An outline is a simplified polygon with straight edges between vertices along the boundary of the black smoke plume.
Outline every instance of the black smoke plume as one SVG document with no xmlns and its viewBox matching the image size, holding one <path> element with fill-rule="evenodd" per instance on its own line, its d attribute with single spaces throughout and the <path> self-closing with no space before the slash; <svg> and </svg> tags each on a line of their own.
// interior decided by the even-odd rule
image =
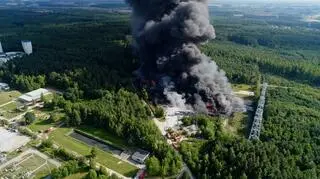
<svg viewBox="0 0 320 179">
<path fill-rule="evenodd" d="M 198 45 L 205 43 L 210 40 L 215 38 L 215 31 L 209 20 L 208 4 L 206 0 L 126 0 L 133 7 L 132 20 L 132 29 L 134 40 L 134 46 L 138 53 L 141 61 L 141 68 L 135 73 L 141 78 L 149 80 L 155 80 L 158 86 L 162 86 L 158 93 L 162 93 L 171 104 L 181 107 L 189 108 L 191 107 L 198 112 L 207 113 L 225 114 L 229 115 L 238 110 L 243 108 L 243 102 L 233 94 L 232 90 L 224 71 L 220 70 L 214 61 L 213 61 L 199 50 Z"/>
</svg>

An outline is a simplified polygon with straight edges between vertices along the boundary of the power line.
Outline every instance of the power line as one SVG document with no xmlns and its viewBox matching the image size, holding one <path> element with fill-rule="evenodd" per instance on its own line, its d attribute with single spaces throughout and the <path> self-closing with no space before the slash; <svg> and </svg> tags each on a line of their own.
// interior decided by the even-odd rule
<svg viewBox="0 0 320 179">
<path fill-rule="evenodd" d="M 254 118 L 250 133 L 249 138 L 249 140 L 258 139 L 259 139 L 262 126 L 263 113 L 264 109 L 266 94 L 267 89 L 268 85 L 268 83 L 263 83 L 263 87 L 262 88 L 260 97 L 257 108 Z"/>
</svg>

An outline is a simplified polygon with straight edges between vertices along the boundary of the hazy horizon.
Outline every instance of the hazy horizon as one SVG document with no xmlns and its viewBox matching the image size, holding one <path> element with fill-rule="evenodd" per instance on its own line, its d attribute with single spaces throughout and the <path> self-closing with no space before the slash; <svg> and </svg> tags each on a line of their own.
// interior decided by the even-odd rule
<svg viewBox="0 0 320 179">
<path fill-rule="evenodd" d="M 281 3 L 285 2 L 290 3 L 290 2 L 299 3 L 320 3 L 320 0 L 302 0 L 304 1 L 298 0 L 208 0 L 210 4 L 211 3 L 217 2 L 221 3 L 219 2 L 253 2 L 260 3 L 258 2 L 265 3 Z M 114 1 L 124 2 L 126 0 L 111 0 Z"/>
<path fill-rule="evenodd" d="M 298 0 L 209 0 L 209 3 L 220 2 L 239 2 L 237 3 L 242 2 L 253 2 L 260 3 L 258 2 L 265 3 L 303 3 L 301 4 L 306 3 L 320 3 L 320 0 L 302 0 L 304 1 Z"/>
</svg>

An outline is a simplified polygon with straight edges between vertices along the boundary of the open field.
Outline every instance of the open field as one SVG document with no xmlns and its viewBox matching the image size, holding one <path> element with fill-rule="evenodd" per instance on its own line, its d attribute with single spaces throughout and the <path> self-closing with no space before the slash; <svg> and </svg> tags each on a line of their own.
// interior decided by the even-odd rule
<svg viewBox="0 0 320 179">
<path fill-rule="evenodd" d="M 17 105 L 17 103 L 16 102 L 13 102 L 9 103 L 1 107 L 0 109 L 6 111 L 11 111 L 16 109 Z"/>
<path fill-rule="evenodd" d="M 13 100 L 14 99 L 20 96 L 21 94 L 20 92 L 16 91 L 11 91 L 7 92 L 0 92 L 0 105 L 2 105 Z"/>
<path fill-rule="evenodd" d="M 22 111 L 18 111 L 17 108 L 17 102 L 13 102 L 8 104 L 7 104 L 1 107 L 0 108 L 0 112 L 1 116 L 2 116 L 7 119 L 9 119 L 17 116 L 23 113 Z"/>
<path fill-rule="evenodd" d="M 29 124 L 28 128 L 35 132 L 44 131 L 50 128 L 51 127 L 55 126 L 56 124 L 60 122 L 60 121 L 53 122 L 49 120 L 48 120 L 50 116 L 51 113 L 55 113 L 58 117 L 60 120 L 64 115 L 65 114 L 58 111 L 48 111 L 36 109 L 35 108 L 34 112 L 36 116 L 36 120 L 30 125 Z"/>
<path fill-rule="evenodd" d="M 86 144 L 75 139 L 67 135 L 69 133 L 73 130 L 69 128 L 58 128 L 52 132 L 50 136 L 50 137 L 54 142 L 60 146 L 62 146 L 68 150 L 73 151 L 84 156 L 89 155 L 91 150 L 91 146 L 86 145 Z M 97 162 L 125 176 L 129 176 L 130 177 L 134 175 L 136 173 L 137 169 L 136 167 L 119 159 L 115 157 L 111 154 L 98 149 L 97 152 Z"/>
<path fill-rule="evenodd" d="M 251 91 L 253 88 L 253 86 L 245 84 L 232 84 L 232 89 L 235 91 Z"/>
<path fill-rule="evenodd" d="M 24 136 L 19 134 L 18 133 L 9 131 L 1 127 L 0 128 L 0 152 L 9 152 L 13 151 L 29 142 L 30 141 L 29 137 Z"/>
<path fill-rule="evenodd" d="M 248 125 L 248 121 L 250 121 L 252 117 L 253 113 L 249 112 L 251 113 L 236 113 L 229 119 L 224 119 L 224 123 L 223 129 L 226 133 L 231 134 L 234 136 L 241 136 L 246 137 L 248 132 L 250 129 Z"/>
<path fill-rule="evenodd" d="M 54 125 L 54 124 L 50 122 L 52 121 L 46 120 L 42 120 L 36 119 L 36 121 L 27 127 L 30 129 L 34 132 L 44 131 L 50 128 L 51 127 L 55 126 Z"/>
<path fill-rule="evenodd" d="M 77 173 L 66 177 L 63 179 L 79 179 L 84 178 L 87 174 L 87 172 L 83 172 L 81 173 Z"/>
</svg>

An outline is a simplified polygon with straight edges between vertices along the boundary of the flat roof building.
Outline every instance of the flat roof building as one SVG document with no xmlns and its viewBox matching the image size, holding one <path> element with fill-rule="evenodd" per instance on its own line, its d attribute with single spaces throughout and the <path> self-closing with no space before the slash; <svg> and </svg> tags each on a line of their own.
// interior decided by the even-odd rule
<svg viewBox="0 0 320 179">
<path fill-rule="evenodd" d="M 143 164 L 148 157 L 149 157 L 150 153 L 146 151 L 142 150 L 137 150 L 131 157 L 133 160 L 139 163 Z"/>
<path fill-rule="evenodd" d="M 0 90 L 9 90 L 10 88 L 8 84 L 6 83 L 1 83 L 0 81 Z"/>
<path fill-rule="evenodd" d="M 4 53 L 1 42 L 0 43 L 0 53 Z"/>
<path fill-rule="evenodd" d="M 41 88 L 40 87 L 39 89 L 32 91 L 28 93 L 22 95 L 18 98 L 19 100 L 20 101 L 26 104 L 30 104 L 40 101 L 41 97 L 41 95 L 46 95 L 50 93 L 47 89 Z"/>
</svg>

